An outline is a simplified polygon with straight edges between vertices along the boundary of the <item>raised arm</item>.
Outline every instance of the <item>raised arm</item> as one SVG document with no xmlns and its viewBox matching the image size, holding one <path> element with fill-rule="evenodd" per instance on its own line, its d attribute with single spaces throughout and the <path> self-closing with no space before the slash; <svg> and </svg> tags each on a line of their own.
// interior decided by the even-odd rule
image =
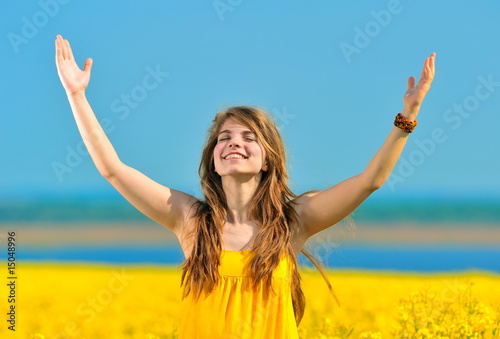
<svg viewBox="0 0 500 339">
<path fill-rule="evenodd" d="M 197 200 L 190 195 L 164 186 L 157 183 L 138 171 L 122 163 L 108 138 L 99 123 L 85 95 L 85 91 L 89 83 L 92 65 L 92 59 L 86 59 L 83 72 L 76 63 L 69 42 L 58 35 L 56 41 L 56 64 L 59 77 L 65 90 L 79 131 L 90 155 L 100 174 L 108 180 L 130 203 L 147 216 L 153 220 L 175 232 L 178 236 L 192 205 Z"/>
<path fill-rule="evenodd" d="M 362 173 L 348 179 L 330 188 L 323 191 L 301 196 L 296 199 L 297 204 L 296 208 L 301 220 L 303 234 L 306 239 L 314 234 L 335 224 L 346 217 L 353 211 L 373 192 L 382 186 L 388 178 L 398 159 L 407 141 L 409 133 L 397 127 L 393 127 L 388 137 Z M 408 87 L 403 99 L 404 105 L 402 115 L 411 122 L 416 119 L 421 105 L 432 83 L 435 72 L 435 52 L 425 60 L 420 79 L 416 87 L 414 77 L 408 78 Z"/>
</svg>

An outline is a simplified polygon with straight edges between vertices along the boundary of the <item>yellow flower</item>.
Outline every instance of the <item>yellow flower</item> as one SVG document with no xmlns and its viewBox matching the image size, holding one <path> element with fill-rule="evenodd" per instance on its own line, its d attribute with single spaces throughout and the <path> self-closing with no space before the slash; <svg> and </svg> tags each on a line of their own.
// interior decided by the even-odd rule
<svg viewBox="0 0 500 339">
<path fill-rule="evenodd" d="M 305 315 L 299 327 L 299 339 L 330 339 L 435 338 L 446 339 L 467 338 L 500 339 L 500 276 L 479 274 L 436 275 L 432 276 L 380 273 L 335 271 L 330 273 L 330 279 L 342 303 L 342 308 L 337 306 L 318 273 L 302 272 L 302 284 L 306 300 Z M 181 272 L 177 269 L 164 267 L 127 267 L 127 276 L 135 277 L 122 286 L 112 285 L 113 291 L 109 290 L 109 282 L 113 277 L 113 271 L 124 267 L 54 266 L 24 263 L 22 277 L 26 284 L 20 285 L 18 310 L 28 310 L 37 316 L 23 318 L 16 330 L 17 337 L 33 339 L 58 338 L 120 338 L 143 339 L 177 338 L 181 292 L 179 285 Z M 1 326 L 0 338 L 8 338 L 6 326 Z M 0 285 L 0 295 L 8 295 L 4 286 Z"/>
</svg>

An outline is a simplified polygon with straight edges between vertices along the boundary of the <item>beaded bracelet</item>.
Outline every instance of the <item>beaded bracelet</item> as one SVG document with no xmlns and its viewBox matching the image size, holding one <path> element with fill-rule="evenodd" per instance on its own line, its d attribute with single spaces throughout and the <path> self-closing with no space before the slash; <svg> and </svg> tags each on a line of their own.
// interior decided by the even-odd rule
<svg viewBox="0 0 500 339">
<path fill-rule="evenodd" d="M 394 122 L 394 126 L 398 127 L 399 128 L 408 133 L 412 133 L 417 125 L 418 124 L 417 120 L 411 121 L 407 119 L 400 113 L 398 113 L 398 114 L 395 118 Z"/>
</svg>

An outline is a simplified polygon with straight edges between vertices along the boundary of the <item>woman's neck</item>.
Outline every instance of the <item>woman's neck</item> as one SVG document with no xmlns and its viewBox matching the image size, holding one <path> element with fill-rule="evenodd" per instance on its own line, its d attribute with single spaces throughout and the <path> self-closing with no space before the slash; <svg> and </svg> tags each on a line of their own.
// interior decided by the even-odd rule
<svg viewBox="0 0 500 339">
<path fill-rule="evenodd" d="M 259 185 L 258 177 L 253 177 L 248 180 L 242 180 L 242 179 L 229 176 L 222 178 L 222 184 L 224 192 L 225 192 L 228 209 L 227 218 L 227 222 L 234 224 L 248 223 L 248 212 L 251 200 L 253 197 Z"/>
</svg>

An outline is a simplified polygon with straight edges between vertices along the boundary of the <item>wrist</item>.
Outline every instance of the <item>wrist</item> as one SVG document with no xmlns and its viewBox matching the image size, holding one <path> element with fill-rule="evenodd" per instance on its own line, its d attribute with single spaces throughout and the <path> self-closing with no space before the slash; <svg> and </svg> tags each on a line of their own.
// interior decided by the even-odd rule
<svg viewBox="0 0 500 339">
<path fill-rule="evenodd" d="M 68 99 L 74 99 L 72 100 L 79 99 L 85 98 L 85 92 L 83 89 L 82 91 L 72 92 L 67 92 Z"/>
<path fill-rule="evenodd" d="M 415 107 L 409 108 L 411 107 L 404 106 L 403 110 L 401 112 L 402 116 L 408 120 L 412 121 L 416 120 L 420 107 Z"/>
<path fill-rule="evenodd" d="M 407 133 L 412 133 L 417 125 L 418 125 L 418 121 L 416 120 L 410 120 L 403 116 L 402 113 L 398 113 L 395 118 L 394 122 L 394 126 L 402 130 Z"/>
</svg>

